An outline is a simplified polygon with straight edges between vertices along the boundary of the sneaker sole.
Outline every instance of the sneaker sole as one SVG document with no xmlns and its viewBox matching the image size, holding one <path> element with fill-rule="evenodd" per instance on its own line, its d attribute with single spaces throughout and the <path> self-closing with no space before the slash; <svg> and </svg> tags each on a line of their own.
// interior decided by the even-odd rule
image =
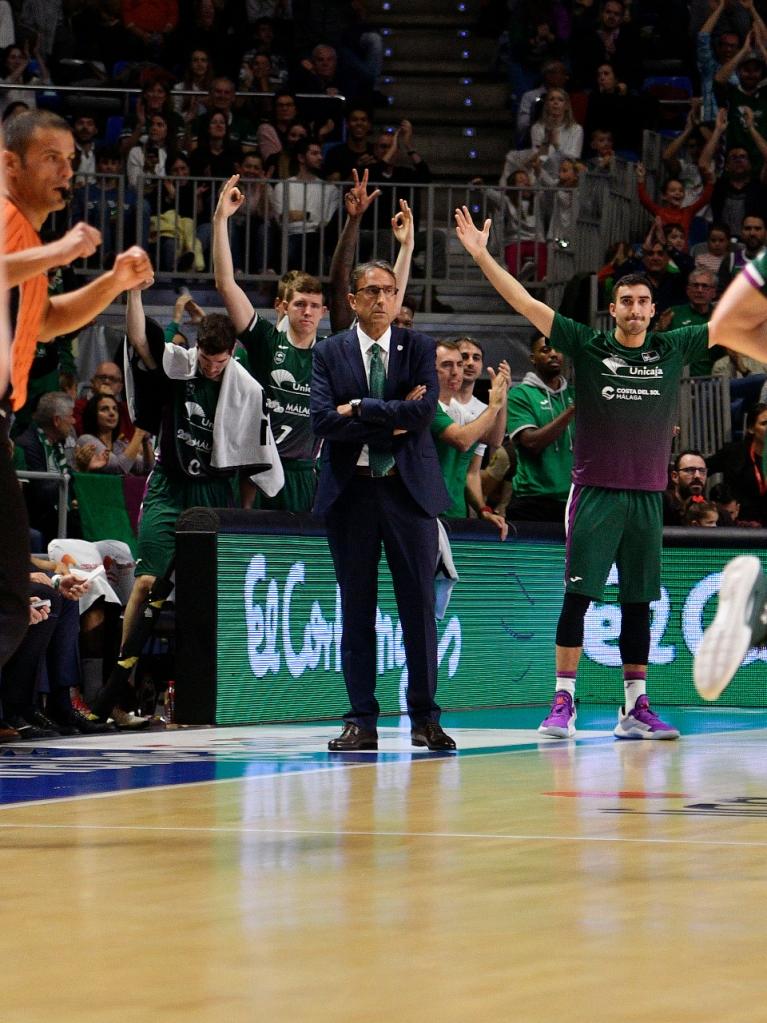
<svg viewBox="0 0 767 1023">
<path fill-rule="evenodd" d="M 570 738 L 574 736 L 576 729 L 574 723 L 570 723 L 566 728 L 555 726 L 547 726 L 543 724 L 538 727 L 538 732 L 543 735 L 556 738 Z"/>
<path fill-rule="evenodd" d="M 716 700 L 726 688 L 742 663 L 751 645 L 752 636 L 753 596 L 762 572 L 760 560 L 754 556 L 737 556 L 726 566 L 722 575 L 717 612 L 710 626 L 705 632 L 694 658 L 693 675 L 694 684 L 700 696 L 707 701 Z"/>
<path fill-rule="evenodd" d="M 678 739 L 680 735 L 679 731 L 674 729 L 659 731 L 646 731 L 638 729 L 627 732 L 621 730 L 619 725 L 612 732 L 617 739 L 633 741 L 640 740 L 668 741 Z"/>
</svg>

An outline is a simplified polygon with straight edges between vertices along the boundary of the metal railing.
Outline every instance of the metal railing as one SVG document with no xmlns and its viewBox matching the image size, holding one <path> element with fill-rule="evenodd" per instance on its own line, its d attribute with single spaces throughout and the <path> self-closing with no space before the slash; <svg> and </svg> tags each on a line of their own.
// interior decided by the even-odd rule
<svg viewBox="0 0 767 1023">
<path fill-rule="evenodd" d="M 34 471 L 22 469 L 16 469 L 16 477 L 23 481 L 44 481 L 55 482 L 58 487 L 58 529 L 57 538 L 65 538 L 67 534 L 67 517 L 69 497 L 70 475 L 66 473 Z"/>
<path fill-rule="evenodd" d="M 362 219 L 357 255 L 360 259 L 381 258 L 394 262 L 398 248 L 390 224 L 397 198 L 405 198 L 414 212 L 416 229 L 413 277 L 425 285 L 427 311 L 431 286 L 446 285 L 486 291 L 490 287 L 454 237 L 454 209 L 466 205 L 479 225 L 488 215 L 494 221 L 490 244 L 496 258 L 509 261 L 511 272 L 521 275 L 530 289 L 540 291 L 556 306 L 567 283 L 574 274 L 594 272 L 603 262 L 608 244 L 629 234 L 636 215 L 635 180 L 632 167 L 619 160 L 612 175 L 583 173 L 576 195 L 576 212 L 568 237 L 551 237 L 551 213 L 561 189 L 550 187 L 500 189 L 468 184 L 432 183 L 399 183 L 395 186 L 375 185 L 384 191 Z M 213 215 L 222 178 L 147 177 L 139 179 L 137 190 L 131 190 L 123 179 L 96 175 L 94 180 L 77 189 L 66 220 L 56 225 L 61 230 L 77 219 L 84 219 L 100 229 L 105 239 L 98 254 L 75 268 L 85 276 L 104 272 L 113 255 L 134 242 L 148 249 L 159 277 L 212 281 L 210 253 Z M 240 187 L 246 194 L 246 202 L 229 224 L 235 268 L 246 281 L 269 282 L 289 269 L 304 269 L 326 280 L 332 254 L 345 218 L 343 195 L 349 185 L 342 183 L 241 179 Z M 527 203 L 527 216 L 518 215 Z"/>
</svg>

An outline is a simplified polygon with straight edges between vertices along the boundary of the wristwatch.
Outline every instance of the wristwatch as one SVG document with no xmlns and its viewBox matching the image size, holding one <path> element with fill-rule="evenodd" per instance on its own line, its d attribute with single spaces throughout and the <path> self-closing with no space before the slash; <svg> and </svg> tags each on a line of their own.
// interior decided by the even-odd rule
<svg viewBox="0 0 767 1023">
<path fill-rule="evenodd" d="M 349 402 L 351 409 L 351 413 L 353 417 L 359 417 L 359 411 L 362 399 L 358 398 L 357 399 L 353 399 Z"/>
</svg>

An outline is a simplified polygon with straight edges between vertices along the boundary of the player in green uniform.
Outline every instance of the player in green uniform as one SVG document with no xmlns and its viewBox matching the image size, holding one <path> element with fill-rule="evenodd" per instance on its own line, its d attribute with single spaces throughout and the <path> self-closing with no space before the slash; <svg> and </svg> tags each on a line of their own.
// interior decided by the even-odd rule
<svg viewBox="0 0 767 1023">
<path fill-rule="evenodd" d="M 741 555 L 729 562 L 722 575 L 717 611 L 695 654 L 694 665 L 694 682 L 701 696 L 709 700 L 715 700 L 729 684 L 750 648 L 767 644 L 767 580 L 762 569 L 760 559 L 754 555 Z M 712 340 L 760 361 L 767 361 L 767 250 L 763 250 L 729 285 L 716 307 L 710 323 Z"/>
<path fill-rule="evenodd" d="M 236 410 L 222 398 L 222 388 L 237 336 L 230 318 L 219 314 L 205 315 L 198 326 L 196 351 L 187 353 L 165 341 L 162 327 L 144 317 L 140 291 L 131 291 L 128 296 L 127 337 L 135 353 L 134 371 L 137 423 L 160 435 L 157 459 L 143 503 L 138 536 L 136 579 L 124 616 L 121 654 L 107 684 L 92 703 L 93 712 L 104 720 L 110 713 L 124 726 L 139 727 L 149 720 L 125 713 L 126 702 L 132 698 L 129 677 L 157 615 L 172 589 L 176 523 L 181 513 L 192 506 L 227 507 L 234 505 L 234 489 L 238 468 L 215 468 L 217 415 L 239 424 L 239 417 L 260 415 L 260 422 L 247 423 L 257 436 L 268 436 L 268 419 L 260 404 L 261 391 L 242 368 L 231 365 L 229 372 L 237 371 L 251 388 L 257 390 L 259 401 L 256 411 L 239 390 Z M 253 468 L 249 462 L 235 460 L 246 456 L 235 435 L 228 451 L 219 455 L 218 464 Z M 174 369 L 174 355 L 184 356 L 182 369 Z M 275 486 L 279 484 L 276 473 L 272 478 Z"/>
<path fill-rule="evenodd" d="M 236 187 L 238 176 L 234 175 L 221 188 L 213 222 L 213 248 L 216 285 L 247 354 L 250 371 L 265 389 L 273 432 L 285 473 L 285 486 L 276 498 L 261 501 L 260 507 L 297 512 L 310 512 L 313 503 L 315 486 L 315 465 L 320 443 L 312 434 L 309 416 L 309 397 L 313 353 L 319 322 L 326 311 L 320 281 L 307 274 L 296 275 L 286 295 L 287 328 L 284 333 L 259 317 L 245 292 L 235 280 L 228 231 L 228 220 L 244 203 L 244 194 Z"/>
<path fill-rule="evenodd" d="M 573 484 L 567 510 L 566 591 L 557 630 L 555 695 L 551 711 L 538 730 L 549 736 L 568 737 L 575 733 L 575 676 L 582 651 L 585 614 L 592 599 L 599 599 L 613 562 L 617 564 L 621 610 L 620 652 L 623 665 L 625 698 L 614 734 L 622 739 L 673 739 L 680 734 L 651 711 L 646 693 L 646 674 L 650 642 L 650 602 L 660 597 L 660 560 L 662 540 L 662 493 L 666 485 L 679 382 L 684 366 L 704 354 L 709 342 L 707 325 L 654 334 L 648 330 L 655 311 L 650 283 L 644 276 L 630 275 L 616 283 L 609 312 L 615 321 L 615 330 L 602 332 L 559 315 L 532 295 L 488 254 L 489 219 L 478 231 L 466 207 L 456 211 L 457 234 L 462 244 L 503 298 L 574 362 L 576 419 Z"/>
</svg>

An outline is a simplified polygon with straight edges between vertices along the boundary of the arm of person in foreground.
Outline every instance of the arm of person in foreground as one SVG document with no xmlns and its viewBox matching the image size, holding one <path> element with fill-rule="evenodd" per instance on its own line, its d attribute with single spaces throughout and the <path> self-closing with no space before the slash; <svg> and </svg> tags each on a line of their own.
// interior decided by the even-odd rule
<svg viewBox="0 0 767 1023">
<path fill-rule="evenodd" d="M 717 304 L 709 323 L 709 347 L 721 345 L 762 362 L 767 361 L 767 299 L 746 275 L 752 271 L 747 269 L 740 273 L 731 283 Z"/>
<path fill-rule="evenodd" d="M 15 252 L 4 254 L 4 261 L 7 287 L 12 287 L 52 268 L 69 264 L 78 258 L 86 258 L 94 253 L 101 243 L 101 233 L 97 230 L 81 221 L 57 241 Z"/>
<path fill-rule="evenodd" d="M 39 339 L 45 341 L 75 330 L 90 322 L 119 296 L 124 291 L 150 284 L 155 280 L 149 256 L 140 248 L 135 246 L 117 255 L 112 269 L 78 290 L 49 298 L 42 322 Z"/>
</svg>

